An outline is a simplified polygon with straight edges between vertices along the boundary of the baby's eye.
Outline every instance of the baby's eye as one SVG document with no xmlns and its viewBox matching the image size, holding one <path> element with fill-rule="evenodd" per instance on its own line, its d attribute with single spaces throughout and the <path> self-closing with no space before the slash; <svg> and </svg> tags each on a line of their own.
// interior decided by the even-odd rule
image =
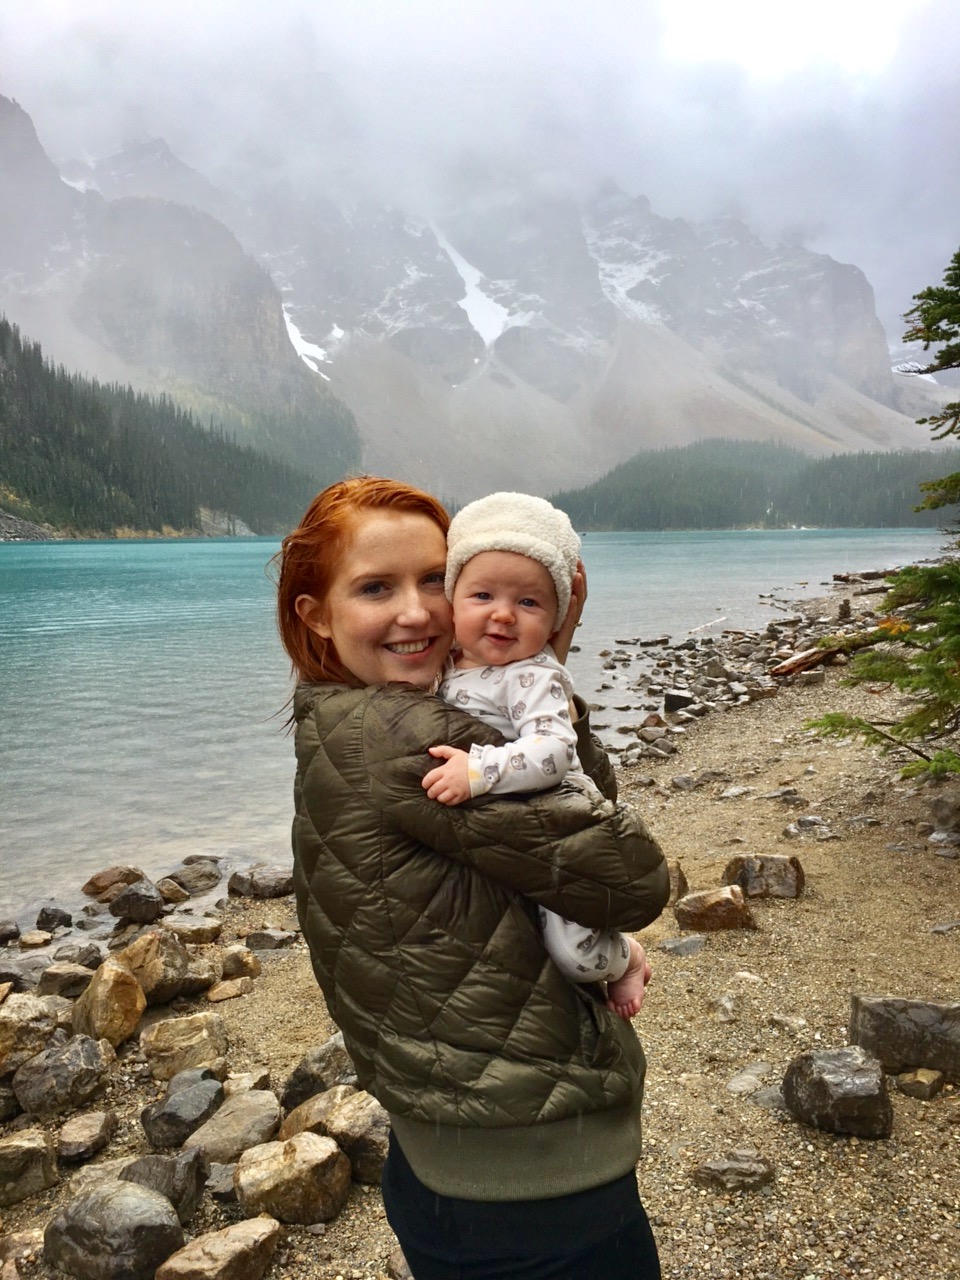
<svg viewBox="0 0 960 1280">
<path fill-rule="evenodd" d="M 472 594 L 474 594 L 474 598 L 480 601 L 489 601 L 491 598 L 490 593 L 485 591 L 477 591 Z"/>
<path fill-rule="evenodd" d="M 538 607 L 538 601 L 529 597 L 520 599 L 519 604 L 525 608 L 534 608 Z"/>
</svg>

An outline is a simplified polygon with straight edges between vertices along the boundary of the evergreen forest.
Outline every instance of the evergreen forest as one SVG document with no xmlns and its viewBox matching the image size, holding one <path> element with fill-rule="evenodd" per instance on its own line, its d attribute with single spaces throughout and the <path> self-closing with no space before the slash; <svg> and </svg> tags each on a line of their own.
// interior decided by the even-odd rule
<svg viewBox="0 0 960 1280">
<path fill-rule="evenodd" d="M 0 506 L 18 516 L 78 534 L 111 534 L 122 528 L 140 531 L 197 531 L 201 506 L 232 515 L 261 535 L 284 531 L 293 525 L 324 481 L 285 465 L 252 448 L 235 444 L 222 430 L 201 428 L 190 414 L 165 397 L 154 398 L 119 385 L 106 386 L 55 367 L 44 359 L 40 346 L 22 339 L 18 328 L 0 316 Z"/>
<path fill-rule="evenodd" d="M 686 446 L 639 453 L 588 487 L 556 494 L 552 500 L 569 514 L 576 528 L 583 530 L 662 530 L 808 526 L 844 528 L 935 527 L 943 521 L 933 509 L 915 510 L 923 497 L 920 486 L 945 466 L 960 470 L 960 449 L 843 454 L 817 459 L 776 443 L 708 440 Z"/>
</svg>

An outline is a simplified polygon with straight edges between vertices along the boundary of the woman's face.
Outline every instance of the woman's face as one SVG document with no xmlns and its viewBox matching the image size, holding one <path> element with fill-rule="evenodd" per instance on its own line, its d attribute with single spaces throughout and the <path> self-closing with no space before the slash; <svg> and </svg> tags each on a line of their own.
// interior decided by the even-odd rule
<svg viewBox="0 0 960 1280">
<path fill-rule="evenodd" d="M 451 608 L 444 594 L 446 547 L 443 531 L 427 516 L 413 513 L 378 510 L 359 513 L 325 600 L 300 595 L 296 605 L 299 616 L 316 634 L 332 642 L 343 665 L 364 685 L 403 680 L 423 688 L 430 688 L 449 650 L 453 633 Z"/>
</svg>

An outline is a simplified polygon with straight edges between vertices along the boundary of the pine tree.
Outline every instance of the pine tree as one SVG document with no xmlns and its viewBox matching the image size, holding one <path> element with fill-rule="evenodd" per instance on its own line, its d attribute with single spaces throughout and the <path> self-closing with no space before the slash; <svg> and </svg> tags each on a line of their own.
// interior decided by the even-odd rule
<svg viewBox="0 0 960 1280">
<path fill-rule="evenodd" d="M 914 757 L 903 769 L 904 776 L 924 775 L 933 778 L 960 773 L 957 735 L 960 730 L 960 560 L 953 558 L 934 566 L 911 566 L 890 577 L 891 589 L 885 601 L 888 614 L 866 638 L 864 649 L 855 656 L 847 683 L 886 681 L 912 698 L 912 710 L 889 726 L 832 712 L 811 725 L 830 735 L 855 734 L 886 749 L 903 748 Z M 915 305 L 903 317 L 910 327 L 904 336 L 904 342 L 922 341 L 924 348 L 944 344 L 924 372 L 933 372 L 960 367 L 960 249 L 945 272 L 943 286 L 926 288 L 914 296 Z M 928 495 L 921 506 L 938 508 L 960 501 L 960 472 L 921 485 Z M 960 434 L 960 401 L 946 405 L 940 413 L 918 421 L 933 428 L 934 439 Z"/>
</svg>

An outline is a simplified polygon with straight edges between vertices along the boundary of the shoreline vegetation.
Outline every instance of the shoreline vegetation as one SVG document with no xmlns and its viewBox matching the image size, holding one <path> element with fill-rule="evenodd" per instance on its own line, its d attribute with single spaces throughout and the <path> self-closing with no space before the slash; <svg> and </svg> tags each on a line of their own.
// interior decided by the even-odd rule
<svg viewBox="0 0 960 1280">
<path fill-rule="evenodd" d="M 836 576 L 832 594 L 799 603 L 758 631 L 729 627 L 713 641 L 672 643 L 662 636 L 627 641 L 609 660 L 639 673 L 659 705 L 619 754 L 620 797 L 640 810 L 672 862 L 673 903 L 641 938 L 654 960 L 654 982 L 637 1024 L 649 1061 L 640 1187 L 662 1252 L 665 1280 L 853 1280 L 955 1280 L 960 1249 L 960 922 L 960 799 L 953 790 L 900 780 L 901 755 L 816 736 L 807 723 L 827 709 L 895 715 L 904 699 L 889 688 L 845 688 L 843 654 L 797 663 L 824 635 L 873 625 L 882 596 L 876 572 Z M 107 1254 L 123 1232 L 117 1176 L 169 1199 L 182 1216 L 185 1248 L 206 1250 L 205 1270 L 178 1269 L 173 1224 L 160 1276 L 215 1276 L 240 1232 L 258 1231 L 244 1274 L 291 1280 L 405 1280 L 373 1171 L 355 1154 L 363 1147 L 375 1167 L 383 1117 L 353 1089 L 298 932 L 287 866 L 230 872 L 223 862 L 198 855 L 151 884 L 130 871 L 93 878 L 78 910 L 0 929 L 0 1262 L 23 1280 L 54 1280 L 71 1239 L 70 1204 L 82 1213 L 113 1206 Z M 873 1076 L 883 1127 L 840 1132 L 800 1119 L 785 1103 L 787 1070 L 856 1043 L 854 1000 L 877 995 L 921 1003 L 944 1051 L 939 1063 L 887 1061 Z M 330 1204 L 298 1216 L 293 1197 L 273 1199 L 264 1220 L 243 1169 L 255 1160 L 300 1159 L 310 1142 L 292 1137 L 299 1126 L 348 1156 L 352 1174 Z M 717 928 L 703 895 L 741 900 L 738 923 Z M 89 1097 L 70 1094 L 69 1054 L 82 1040 L 87 1056 L 73 1078 L 95 1081 Z M 759 864 L 768 878 L 766 892 L 745 891 L 730 867 Z M 198 1097 L 203 1092 L 211 1113 L 202 1120 L 172 1097 Z M 790 869 L 795 896 L 770 889 L 775 869 Z M 184 1068 L 181 1093 L 167 1092 L 173 1066 Z M 158 1071 L 162 1044 L 175 1044 L 177 1056 Z M 697 919 L 677 908 L 697 898 Z M 142 1005 L 134 992 L 154 984 Z"/>
</svg>

